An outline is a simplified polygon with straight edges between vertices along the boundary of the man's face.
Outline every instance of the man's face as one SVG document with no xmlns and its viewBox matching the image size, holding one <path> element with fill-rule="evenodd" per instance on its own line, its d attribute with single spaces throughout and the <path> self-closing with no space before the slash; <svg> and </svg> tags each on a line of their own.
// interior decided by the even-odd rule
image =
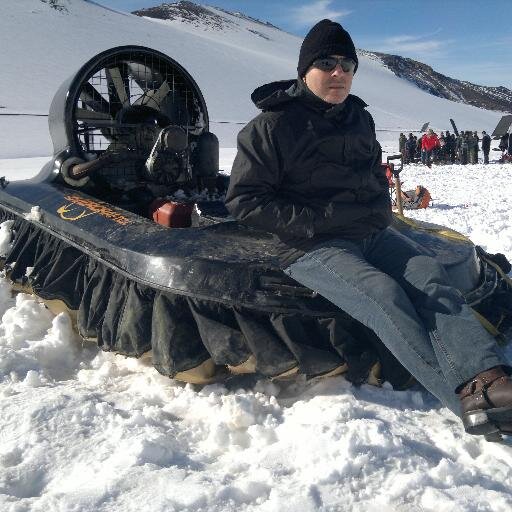
<svg viewBox="0 0 512 512">
<path fill-rule="evenodd" d="M 341 103 L 349 96 L 353 78 L 353 72 L 344 72 L 338 62 L 334 69 L 330 71 L 323 71 L 313 66 L 309 68 L 304 77 L 304 81 L 309 89 L 317 96 L 328 103 L 337 104 Z M 335 57 L 341 57 L 343 56 L 333 55 Z"/>
</svg>

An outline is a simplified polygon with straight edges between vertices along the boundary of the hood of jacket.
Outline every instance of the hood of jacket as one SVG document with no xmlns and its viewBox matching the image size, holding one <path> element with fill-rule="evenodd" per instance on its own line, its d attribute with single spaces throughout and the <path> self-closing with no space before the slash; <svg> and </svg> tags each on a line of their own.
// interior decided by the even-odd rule
<svg viewBox="0 0 512 512">
<path fill-rule="evenodd" d="M 358 104 L 362 109 L 368 106 L 363 100 L 354 95 L 350 94 L 344 102 L 338 104 L 334 104 L 326 102 L 319 97 L 312 93 L 303 81 L 298 79 L 271 82 L 259 87 L 251 94 L 251 99 L 258 108 L 264 111 L 271 110 L 286 103 L 299 100 L 310 108 L 320 111 L 330 116 L 334 116 L 344 110 L 347 104 L 352 103 Z"/>
</svg>

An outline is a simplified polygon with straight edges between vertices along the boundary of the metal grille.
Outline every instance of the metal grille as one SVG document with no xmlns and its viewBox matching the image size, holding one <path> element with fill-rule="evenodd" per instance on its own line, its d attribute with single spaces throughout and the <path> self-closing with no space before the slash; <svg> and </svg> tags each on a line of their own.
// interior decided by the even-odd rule
<svg viewBox="0 0 512 512">
<path fill-rule="evenodd" d="M 190 81 L 179 69 L 170 62 L 155 55 L 135 52 L 129 52 L 116 55 L 101 63 L 82 84 L 77 103 L 74 109 L 75 132 L 84 153 L 96 155 L 107 150 L 118 152 L 131 152 L 135 158 L 149 155 L 157 133 L 161 128 L 170 124 L 178 125 L 188 130 L 197 130 L 202 121 L 201 104 Z"/>
</svg>

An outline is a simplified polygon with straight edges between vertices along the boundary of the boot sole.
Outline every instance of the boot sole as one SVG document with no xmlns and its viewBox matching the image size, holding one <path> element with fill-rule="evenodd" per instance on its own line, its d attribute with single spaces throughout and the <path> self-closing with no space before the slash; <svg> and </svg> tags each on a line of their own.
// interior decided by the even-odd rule
<svg viewBox="0 0 512 512">
<path fill-rule="evenodd" d="M 473 435 L 488 435 L 501 432 L 509 434 L 508 433 L 500 429 L 500 424 L 505 423 L 512 424 L 512 406 L 506 406 L 508 407 L 495 408 L 484 410 L 471 411 L 464 414 L 462 420 L 466 432 Z"/>
<path fill-rule="evenodd" d="M 464 427 L 465 431 L 469 434 L 474 435 L 487 435 L 499 432 L 499 428 L 491 422 L 486 410 L 481 410 L 479 411 L 474 411 L 463 414 L 462 420 Z"/>
<path fill-rule="evenodd" d="M 505 423 L 512 424 L 512 406 L 505 406 L 507 407 L 494 408 L 487 410 L 487 413 L 491 421 L 492 421 L 498 424 Z"/>
</svg>

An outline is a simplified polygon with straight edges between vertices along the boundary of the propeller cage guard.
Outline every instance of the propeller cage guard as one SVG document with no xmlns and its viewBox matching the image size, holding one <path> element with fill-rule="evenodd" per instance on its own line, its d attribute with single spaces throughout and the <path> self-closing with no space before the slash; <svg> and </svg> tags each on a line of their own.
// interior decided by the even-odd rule
<svg viewBox="0 0 512 512">
<path fill-rule="evenodd" d="M 201 92 L 195 81 L 181 65 L 161 52 L 139 46 L 123 46 L 108 50 L 94 57 L 81 67 L 78 72 L 63 83 L 57 92 L 50 107 L 49 126 L 54 149 L 55 163 L 66 158 L 75 157 L 86 160 L 96 157 L 107 150 L 147 153 L 151 150 L 155 136 L 162 128 L 170 124 L 181 127 L 188 135 L 199 135 L 208 131 L 209 126 L 207 108 Z"/>
</svg>

